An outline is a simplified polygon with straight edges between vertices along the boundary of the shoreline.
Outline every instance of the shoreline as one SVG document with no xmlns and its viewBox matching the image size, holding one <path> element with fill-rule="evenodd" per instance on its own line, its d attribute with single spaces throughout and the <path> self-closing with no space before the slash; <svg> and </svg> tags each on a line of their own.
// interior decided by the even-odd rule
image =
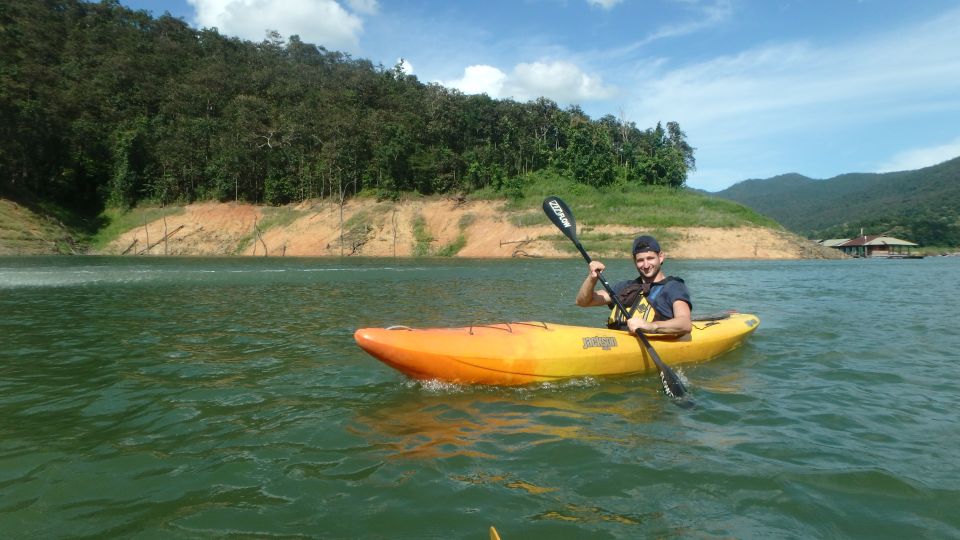
<svg viewBox="0 0 960 540">
<path fill-rule="evenodd" d="M 570 242 L 537 210 L 506 211 L 503 201 L 469 201 L 453 198 L 417 199 L 394 202 L 360 198 L 347 201 L 343 206 L 329 200 L 312 200 L 282 207 L 259 206 L 245 203 L 196 203 L 184 206 L 142 209 L 136 216 L 116 216 L 117 224 L 129 219 L 129 226 L 102 248 L 80 249 L 68 229 L 54 219 L 44 218 L 11 201 L 0 199 L 0 255 L 59 255 L 280 256 L 336 258 L 365 257 L 411 258 L 430 257 L 476 259 L 532 258 L 580 258 Z M 699 260 L 761 260 L 840 259 L 845 255 L 784 230 L 755 226 L 728 228 L 688 227 L 644 229 L 621 225 L 599 225 L 583 222 L 579 224 L 581 240 L 593 256 L 600 258 L 626 257 L 633 238 L 640 233 L 656 235 L 669 258 Z"/>
<path fill-rule="evenodd" d="M 182 207 L 183 211 L 128 230 L 95 254 L 107 255 L 260 256 L 417 258 L 427 256 L 484 259 L 513 258 L 579 258 L 569 241 L 547 220 L 533 219 L 531 212 L 504 213 L 501 201 L 460 201 L 448 199 L 407 201 L 396 203 L 354 199 L 341 206 L 329 201 L 311 201 L 279 208 L 233 203 L 197 203 Z M 665 253 L 672 259 L 713 259 L 774 260 L 843 258 L 842 254 L 786 231 L 754 226 L 725 229 L 698 227 L 658 229 L 652 233 L 660 236 Z M 599 240 L 584 243 L 595 257 L 625 257 L 634 235 L 647 232 L 621 225 L 593 225 L 581 223 L 581 229 Z"/>
</svg>

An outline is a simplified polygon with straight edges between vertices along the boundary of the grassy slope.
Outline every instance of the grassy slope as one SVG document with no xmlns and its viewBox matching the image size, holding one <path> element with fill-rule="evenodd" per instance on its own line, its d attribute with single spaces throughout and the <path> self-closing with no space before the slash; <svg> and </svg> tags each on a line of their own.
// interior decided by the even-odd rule
<svg viewBox="0 0 960 540">
<path fill-rule="evenodd" d="M 74 239 L 76 235 L 55 219 L 41 215 L 20 204 L 4 199 L 0 199 L 0 255 L 66 254 L 74 253 L 76 249 Z"/>
<path fill-rule="evenodd" d="M 544 172 L 527 175 L 523 196 L 510 202 L 507 209 L 513 212 L 510 218 L 518 225 L 543 224 L 542 200 L 548 195 L 558 195 L 568 204 L 575 215 L 581 239 L 600 250 L 629 244 L 633 234 L 615 235 L 594 232 L 592 227 L 600 225 L 624 225 L 634 230 L 644 230 L 662 240 L 669 240 L 672 234 L 666 229 L 678 227 L 728 228 L 746 226 L 766 227 L 778 230 L 783 229 L 777 222 L 739 203 L 710 196 L 694 190 L 646 186 L 612 186 L 601 189 L 575 183 Z M 565 251 L 576 250 L 558 231 L 556 246 Z M 501 193 L 490 193 L 491 198 L 503 198 Z"/>
<path fill-rule="evenodd" d="M 166 216 L 179 214 L 183 212 L 183 208 L 174 206 L 168 207 L 160 207 L 147 206 L 125 210 L 114 208 L 106 210 L 100 217 L 104 225 L 94 234 L 89 239 L 90 247 L 95 250 L 101 249 L 125 232 Z"/>
<path fill-rule="evenodd" d="M 571 182 L 547 173 L 536 173 L 527 176 L 523 197 L 512 200 L 508 208 L 523 215 L 527 213 L 537 215 L 536 219 L 542 221 L 541 201 L 548 195 L 559 195 L 575 212 L 578 223 L 588 223 L 592 225 L 624 225 L 634 227 L 658 228 L 681 227 L 709 227 L 724 228 L 744 226 L 759 226 L 782 229 L 775 221 L 741 204 L 703 194 L 697 191 L 648 186 L 612 186 L 601 189 Z M 493 197 L 503 197 L 494 192 Z"/>
</svg>

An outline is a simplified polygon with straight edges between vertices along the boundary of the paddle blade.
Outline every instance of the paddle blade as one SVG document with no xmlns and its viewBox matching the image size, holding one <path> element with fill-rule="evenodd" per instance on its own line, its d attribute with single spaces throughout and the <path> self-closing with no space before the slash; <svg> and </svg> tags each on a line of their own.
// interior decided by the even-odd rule
<svg viewBox="0 0 960 540">
<path fill-rule="evenodd" d="M 665 365 L 659 366 L 663 368 L 660 372 L 661 378 L 665 391 L 669 396 L 677 399 L 682 398 L 687 394 L 687 390 L 675 372 Z"/>
<path fill-rule="evenodd" d="M 575 219 L 572 212 L 566 204 L 559 197 L 553 196 L 549 196 L 543 202 L 543 209 L 548 218 L 570 239 L 577 243 L 576 224 Z"/>
</svg>

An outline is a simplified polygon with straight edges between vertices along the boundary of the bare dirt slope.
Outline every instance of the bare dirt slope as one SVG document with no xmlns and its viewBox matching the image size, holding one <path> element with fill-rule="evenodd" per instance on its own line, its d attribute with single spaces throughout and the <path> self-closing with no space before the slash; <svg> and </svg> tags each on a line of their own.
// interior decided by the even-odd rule
<svg viewBox="0 0 960 540">
<path fill-rule="evenodd" d="M 311 201 L 279 209 L 232 203 L 201 203 L 187 206 L 182 214 L 155 221 L 124 233 L 102 251 L 107 254 L 138 253 L 184 255 L 355 256 L 409 256 L 450 252 L 459 257 L 494 258 L 525 257 L 576 257 L 567 240 L 546 219 L 502 211 L 502 202 L 468 201 L 445 198 L 379 202 L 367 199 L 350 200 L 343 207 L 331 201 Z M 836 258 L 838 253 L 786 232 L 756 227 L 743 227 L 734 229 L 686 228 L 667 230 L 670 240 L 662 242 L 669 257 L 691 259 L 775 259 Z M 641 231 L 621 226 L 592 226 L 592 234 L 605 233 L 624 238 L 623 248 L 596 252 L 598 256 L 624 255 L 629 247 L 629 238 Z"/>
</svg>

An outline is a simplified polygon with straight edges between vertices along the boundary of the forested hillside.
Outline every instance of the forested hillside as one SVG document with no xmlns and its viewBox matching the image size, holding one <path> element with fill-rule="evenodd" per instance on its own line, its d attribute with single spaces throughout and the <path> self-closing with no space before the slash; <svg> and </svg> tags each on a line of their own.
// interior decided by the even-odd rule
<svg viewBox="0 0 960 540">
<path fill-rule="evenodd" d="M 113 0 L 91 3 L 74 0 L 5 0 L 0 7 L 0 194 L 30 203 L 50 203 L 95 216 L 106 206 L 210 200 L 281 204 L 324 195 L 341 198 L 366 189 L 386 198 L 406 190 L 427 193 L 496 189 L 512 195 L 522 192 L 525 173 L 550 168 L 579 182 L 596 186 L 618 183 L 682 187 L 694 162 L 693 151 L 679 125 L 672 122 L 643 129 L 610 115 L 593 120 L 576 107 L 562 108 L 546 97 L 524 103 L 461 93 L 435 84 L 425 84 L 394 66 L 386 67 L 274 33 L 258 44 L 226 37 L 211 29 L 195 30 L 179 19 L 130 10 Z"/>
<path fill-rule="evenodd" d="M 795 232 L 814 238 L 838 238 L 856 236 L 862 228 L 866 234 L 885 234 L 910 240 L 928 246 L 960 246 L 960 157 L 937 165 L 917 170 L 878 174 L 845 174 L 826 180 L 814 180 L 798 174 L 787 174 L 763 180 L 746 180 L 717 193 L 721 197 L 742 203 L 774 219 Z"/>
</svg>

